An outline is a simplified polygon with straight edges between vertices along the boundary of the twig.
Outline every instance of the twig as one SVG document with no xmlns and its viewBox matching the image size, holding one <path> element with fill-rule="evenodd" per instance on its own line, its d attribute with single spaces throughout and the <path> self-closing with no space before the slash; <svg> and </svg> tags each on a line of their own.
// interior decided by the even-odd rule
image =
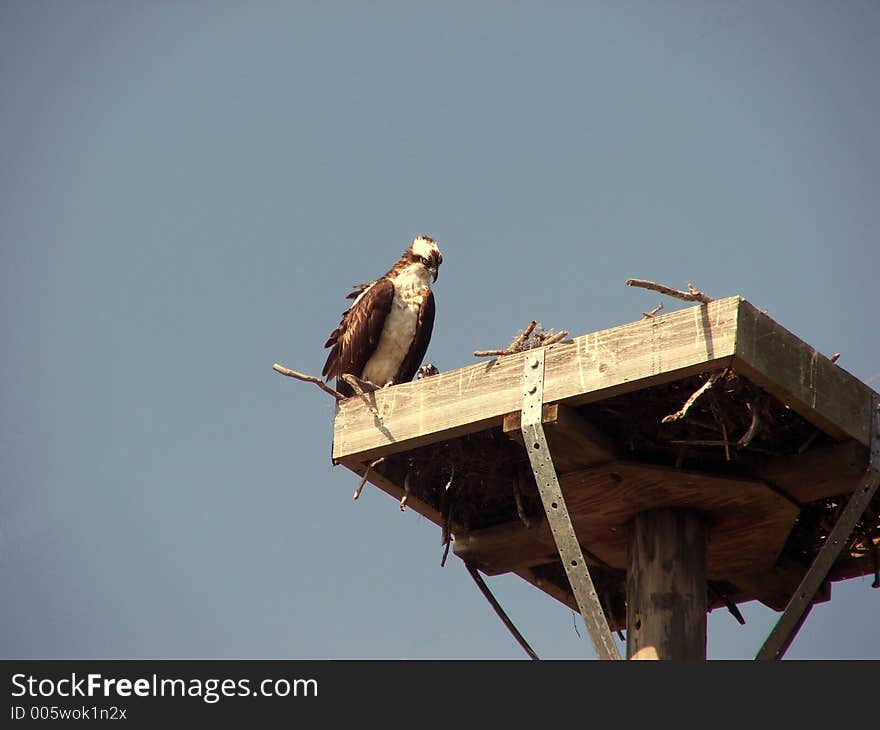
<svg viewBox="0 0 880 730">
<path fill-rule="evenodd" d="M 559 342 L 568 336 L 569 332 L 565 329 L 558 332 L 546 331 L 540 331 L 532 336 L 538 324 L 534 319 L 523 330 L 517 334 L 506 348 L 481 350 L 474 351 L 474 357 L 499 357 L 518 353 L 528 349 L 549 346 Z"/>
<path fill-rule="evenodd" d="M 410 491 L 410 480 L 411 472 L 412 471 L 408 470 L 404 479 L 404 493 L 400 501 L 400 511 L 406 511 L 406 503 L 409 497 Z"/>
<path fill-rule="evenodd" d="M 718 405 L 717 400 L 713 398 L 710 401 L 710 405 L 712 413 L 717 423 L 719 424 L 723 441 L 722 442 L 725 454 L 725 460 L 729 462 L 731 460 L 730 451 L 730 444 L 728 440 L 728 434 L 725 421 Z"/>
<path fill-rule="evenodd" d="M 695 301 L 703 303 L 708 303 L 713 300 L 704 293 L 698 290 L 690 283 L 687 284 L 689 291 L 683 291 L 674 289 L 664 285 L 644 280 L 631 278 L 626 281 L 627 286 L 642 288 L 654 291 L 679 299 L 686 301 Z"/>
<path fill-rule="evenodd" d="M 672 414 L 666 416 L 661 419 L 661 423 L 667 423 L 679 420 L 685 416 L 691 407 L 706 391 L 710 389 L 723 373 L 713 373 L 702 386 L 691 395 L 680 410 Z"/>
<path fill-rule="evenodd" d="M 372 469 L 384 461 L 384 457 L 380 457 L 369 464 L 358 486 L 353 495 L 353 500 L 357 500 L 359 497 L 363 488 L 367 481 Z"/>
<path fill-rule="evenodd" d="M 522 500 L 521 487 L 521 482 L 522 476 L 518 466 L 515 470 L 513 482 L 513 495 L 518 517 L 524 526 L 528 529 L 532 526 L 530 521 L 525 512 Z"/>
<path fill-rule="evenodd" d="M 445 485 L 441 494 L 441 514 L 443 521 L 441 532 L 441 544 L 444 545 L 444 550 L 441 560 L 441 567 L 445 567 L 446 560 L 450 549 L 451 541 L 452 506 L 450 501 L 451 497 L 450 490 L 452 486 L 455 472 L 455 468 L 454 463 L 450 465 L 450 475 Z"/>
<path fill-rule="evenodd" d="M 472 578 L 484 596 L 490 604 L 504 624 L 522 648 L 532 660 L 538 660 L 539 658 L 512 622 L 498 602 L 492 594 L 488 587 L 473 565 L 466 563 L 465 565 Z"/>
<path fill-rule="evenodd" d="M 729 441 L 721 439 L 713 440 L 699 440 L 677 439 L 668 441 L 669 445 L 686 446 L 728 446 L 733 445 Z"/>
<path fill-rule="evenodd" d="M 569 332 L 566 330 L 561 330 L 561 331 L 547 335 L 541 339 L 541 347 L 548 346 L 555 344 L 559 342 L 568 336 Z"/>
<path fill-rule="evenodd" d="M 711 592 L 724 603 L 731 615 L 737 620 L 740 625 L 745 625 L 746 622 L 742 614 L 736 605 L 726 594 L 710 581 L 707 585 L 710 591 Z"/>
<path fill-rule="evenodd" d="M 839 358 L 840 358 L 841 354 L 840 352 L 837 352 L 833 354 L 829 358 L 832 363 L 836 363 Z"/>
<path fill-rule="evenodd" d="M 320 378 L 292 370 L 275 362 L 273 369 L 280 374 L 317 385 L 320 389 L 329 394 L 337 400 L 344 398 L 342 394 L 326 385 Z"/>
<path fill-rule="evenodd" d="M 449 552 L 452 540 L 450 539 L 446 541 L 446 542 L 441 560 L 440 566 L 444 568 Z"/>
<path fill-rule="evenodd" d="M 811 434 L 798 449 L 798 453 L 801 454 L 808 450 L 819 435 L 820 435 L 821 431 L 819 429 L 815 429 Z"/>
<path fill-rule="evenodd" d="M 537 325 L 536 321 L 532 320 L 511 342 L 507 349 L 512 353 L 521 351 L 525 342 Z"/>
<path fill-rule="evenodd" d="M 648 312 L 643 312 L 643 318 L 648 319 L 655 318 L 658 313 L 663 310 L 664 306 L 662 302 L 655 307 L 655 308 Z"/>
<path fill-rule="evenodd" d="M 748 407 L 751 413 L 751 422 L 749 427 L 745 434 L 738 440 L 736 444 L 737 448 L 744 448 L 749 445 L 757 433 L 760 427 L 760 409 L 762 405 L 761 399 L 757 398 L 754 403 L 747 403 Z"/>
<path fill-rule="evenodd" d="M 510 354 L 514 354 L 506 348 L 504 349 L 480 350 L 475 350 L 473 354 L 476 357 L 491 357 L 502 356 Z"/>
<path fill-rule="evenodd" d="M 874 578 L 871 587 L 875 589 L 880 588 L 880 545 L 873 545 L 873 560 Z"/>
</svg>

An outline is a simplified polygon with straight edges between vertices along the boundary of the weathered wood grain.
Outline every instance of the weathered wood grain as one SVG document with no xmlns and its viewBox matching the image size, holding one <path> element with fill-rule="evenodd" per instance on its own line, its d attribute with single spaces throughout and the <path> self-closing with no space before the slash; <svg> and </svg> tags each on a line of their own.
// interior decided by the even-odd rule
<svg viewBox="0 0 880 730">
<path fill-rule="evenodd" d="M 566 401 L 576 404 L 600 399 L 728 364 L 734 353 L 740 297 L 732 297 L 647 320 L 639 321 L 575 338 L 571 343 L 560 343 L 549 347 L 545 358 L 544 402 Z M 338 402 L 334 428 L 333 459 L 356 457 L 359 462 L 500 425 L 505 415 L 520 409 L 524 353 L 518 353 L 427 378 L 382 389 L 363 397 L 356 396 Z"/>
<path fill-rule="evenodd" d="M 627 575 L 627 658 L 642 658 L 646 650 L 652 647 L 655 653 L 651 658 L 666 660 L 705 660 L 707 619 L 706 530 L 703 516 L 687 510 L 657 509 L 639 514 L 634 520 Z"/>
<path fill-rule="evenodd" d="M 708 562 L 709 578 L 722 581 L 730 575 L 773 566 L 792 528 L 798 509 L 791 501 L 759 482 L 683 471 L 670 468 L 619 461 L 562 476 L 560 480 L 579 540 L 588 549 L 611 567 L 624 569 L 627 564 L 628 522 L 641 512 L 661 507 L 690 508 L 709 517 L 708 538 Z"/>
<path fill-rule="evenodd" d="M 774 458 L 758 470 L 759 477 L 781 489 L 801 504 L 852 492 L 864 477 L 867 467 L 867 449 L 857 442 L 851 439 L 843 443 L 828 445 L 812 449 L 802 454 Z"/>
<path fill-rule="evenodd" d="M 766 314 L 761 312 L 748 302 L 741 299 L 737 321 L 734 369 L 791 407 L 797 413 L 830 435 L 840 440 L 854 438 L 865 446 L 869 445 L 870 415 L 872 391 L 868 386 L 794 335 Z"/>
<path fill-rule="evenodd" d="M 608 437 L 587 421 L 574 408 L 558 403 L 544 404 L 542 411 L 542 424 L 546 434 L 557 473 L 564 473 L 612 460 L 616 457 L 614 445 Z M 525 442 L 520 428 L 521 412 L 515 412 L 504 416 L 503 430 L 513 440 L 521 445 Z"/>
</svg>

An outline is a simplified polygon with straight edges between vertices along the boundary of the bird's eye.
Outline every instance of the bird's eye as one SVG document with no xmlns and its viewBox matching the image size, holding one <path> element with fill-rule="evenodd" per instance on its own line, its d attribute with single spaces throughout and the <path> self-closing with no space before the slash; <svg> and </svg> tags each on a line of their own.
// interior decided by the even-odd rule
<svg viewBox="0 0 880 730">
<path fill-rule="evenodd" d="M 419 257 L 421 263 L 427 266 L 429 265 L 429 261 L 426 257 L 422 256 Z"/>
</svg>

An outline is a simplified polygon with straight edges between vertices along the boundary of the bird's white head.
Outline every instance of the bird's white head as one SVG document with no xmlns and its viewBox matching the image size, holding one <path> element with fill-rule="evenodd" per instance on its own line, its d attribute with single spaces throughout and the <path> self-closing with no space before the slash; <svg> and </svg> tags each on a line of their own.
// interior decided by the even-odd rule
<svg viewBox="0 0 880 730">
<path fill-rule="evenodd" d="M 432 238 L 425 236 L 418 236 L 413 241 L 403 257 L 407 263 L 412 264 L 414 263 L 424 265 L 432 277 L 433 281 L 437 280 L 439 266 L 442 264 L 443 258 L 438 246 Z"/>
</svg>

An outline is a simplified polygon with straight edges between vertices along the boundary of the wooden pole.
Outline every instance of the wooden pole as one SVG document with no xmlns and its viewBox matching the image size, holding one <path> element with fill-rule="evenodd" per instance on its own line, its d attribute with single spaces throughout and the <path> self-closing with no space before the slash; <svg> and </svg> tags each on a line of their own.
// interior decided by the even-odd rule
<svg viewBox="0 0 880 730">
<path fill-rule="evenodd" d="M 706 530 L 703 518 L 697 513 L 688 510 L 661 508 L 642 513 L 633 518 L 627 577 L 627 659 L 706 660 L 706 620 L 707 598 L 706 557 Z"/>
</svg>

